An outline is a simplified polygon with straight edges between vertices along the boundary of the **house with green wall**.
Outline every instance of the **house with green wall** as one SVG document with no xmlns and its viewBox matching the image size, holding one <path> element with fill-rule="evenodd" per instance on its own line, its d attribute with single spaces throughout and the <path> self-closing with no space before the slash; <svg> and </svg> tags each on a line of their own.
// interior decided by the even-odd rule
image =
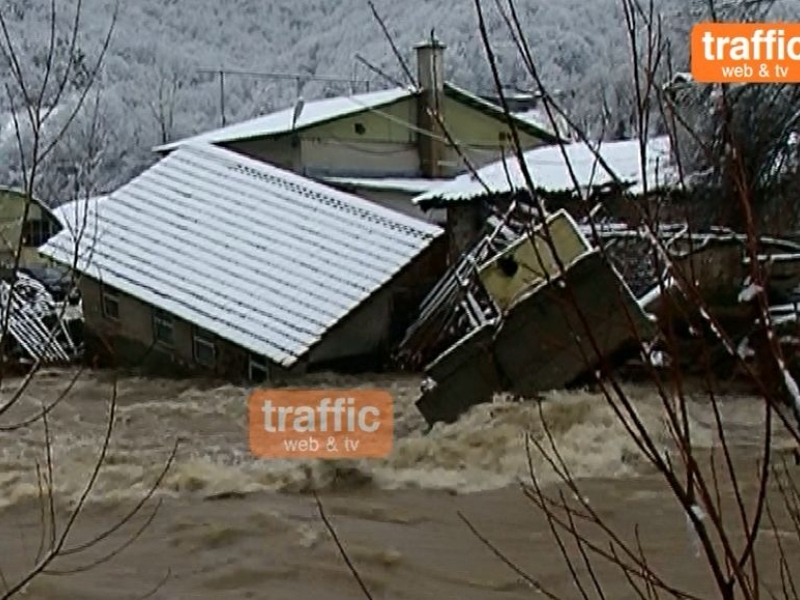
<svg viewBox="0 0 800 600">
<path fill-rule="evenodd" d="M 293 107 L 157 147 L 155 152 L 167 154 L 181 146 L 195 142 L 211 143 L 314 179 L 418 218 L 447 223 L 445 212 L 424 213 L 410 200 L 445 180 L 513 155 L 512 122 L 524 150 L 559 141 L 556 135 L 542 126 L 515 115 L 507 116 L 500 107 L 443 79 L 445 46 L 434 39 L 415 47 L 417 66 L 417 85 L 307 102 L 300 100 Z"/>
<path fill-rule="evenodd" d="M 20 250 L 19 266 L 34 266 L 42 264 L 44 260 L 39 255 L 37 249 L 63 228 L 60 222 L 48 207 L 37 199 L 28 197 L 24 192 L 15 189 L 0 187 L 0 268 L 14 267 L 16 252 Z"/>
</svg>

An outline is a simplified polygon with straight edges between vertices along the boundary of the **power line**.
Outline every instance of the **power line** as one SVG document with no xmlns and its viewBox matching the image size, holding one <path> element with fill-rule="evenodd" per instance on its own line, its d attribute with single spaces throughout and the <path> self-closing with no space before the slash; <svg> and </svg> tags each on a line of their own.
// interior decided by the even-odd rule
<svg viewBox="0 0 800 600">
<path fill-rule="evenodd" d="M 390 122 L 394 123 L 407 130 L 445 144 L 450 144 L 451 140 L 444 136 L 438 135 L 406 120 L 369 105 L 359 100 L 352 93 L 346 96 L 355 104 L 361 107 L 368 112 L 375 114 Z M 474 153 L 494 154 L 494 150 L 463 143 L 458 140 L 454 140 L 459 147 Z M 221 81 L 225 80 L 223 75 L 229 72 L 250 74 L 246 71 L 230 71 L 223 69 L 202 69 L 198 71 L 220 75 L 222 72 Z M 376 73 L 392 82 L 396 80 L 370 64 L 366 59 L 360 58 L 361 62 L 370 67 Z M 284 79 L 293 79 L 299 76 L 309 78 L 308 76 L 282 73 L 273 74 L 269 73 L 260 73 L 260 75 L 271 76 L 276 75 Z M 351 78 L 341 78 L 329 77 L 323 80 L 347 83 L 355 81 L 367 82 L 365 80 L 359 80 Z M 337 139 L 332 142 L 341 144 Z M 386 154 L 394 154 L 394 150 Z M 224 103 L 221 108 L 224 112 Z M 223 127 L 224 125 L 224 113 L 223 115 Z"/>
<path fill-rule="evenodd" d="M 391 76 L 376 66 L 369 62 L 369 61 L 359 54 L 355 54 L 355 59 L 368 68 L 372 72 L 385 79 L 394 85 L 398 87 L 406 87 L 406 85 L 401 82 L 397 79 Z"/>
<path fill-rule="evenodd" d="M 354 84 L 359 83 L 369 85 L 371 80 L 352 78 L 354 77 L 340 77 L 310 74 L 308 73 L 261 72 L 226 68 L 206 68 L 196 69 L 199 73 L 232 75 L 258 78 L 282 80 L 300 80 L 330 82 Z"/>
<path fill-rule="evenodd" d="M 216 75 L 219 79 L 219 94 L 221 123 L 224 128 L 226 124 L 225 101 L 225 79 L 230 76 L 236 76 L 287 81 L 295 81 L 298 95 L 303 84 L 310 81 L 347 84 L 353 87 L 360 84 L 365 85 L 365 91 L 370 92 L 371 80 L 359 79 L 351 77 L 348 78 L 304 73 L 264 72 L 252 71 L 220 67 L 218 68 L 204 68 L 196 69 L 197 73 Z"/>
</svg>

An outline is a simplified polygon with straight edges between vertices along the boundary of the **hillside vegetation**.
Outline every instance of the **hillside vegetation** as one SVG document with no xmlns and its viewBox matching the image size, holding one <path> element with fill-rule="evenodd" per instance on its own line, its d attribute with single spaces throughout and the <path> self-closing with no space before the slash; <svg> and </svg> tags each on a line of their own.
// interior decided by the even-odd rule
<svg viewBox="0 0 800 600">
<path fill-rule="evenodd" d="M 121 184 L 154 160 L 149 148 L 167 139 L 175 139 L 221 124 L 219 77 L 203 70 L 226 69 L 369 80 L 371 89 L 392 85 L 355 60 L 356 53 L 396 79 L 404 80 L 402 69 L 365 0 L 138 0 L 121 3 L 111 44 L 96 90 L 102 93 L 98 102 L 87 102 L 95 119 L 81 119 L 70 129 L 71 143 L 54 164 L 72 162 L 91 132 L 103 132 L 95 187 L 98 192 Z M 599 130 L 620 135 L 630 134 L 633 127 L 628 42 L 619 0 L 518 0 L 517 8 L 546 85 L 561 92 L 561 97 L 579 119 Z M 375 5 L 413 70 L 412 45 L 431 35 L 431 28 L 447 44 L 446 77 L 458 84 L 478 92 L 492 91 L 492 80 L 478 32 L 474 0 L 376 0 Z M 232 75 L 225 78 L 224 105 L 228 123 L 293 104 L 299 91 L 295 80 Z M 0 0 L 1 7 L 27 74 L 34 79 L 41 72 L 48 38 L 48 0 Z M 525 88 L 532 85 L 494 2 L 486 2 L 487 19 L 505 82 Z M 112 0 L 85 0 L 79 49 L 89 69 L 112 19 Z M 692 15 L 685 0 L 662 0 L 666 32 L 684 40 Z M 18 152 L 7 121 L 0 125 L 0 158 L 7 167 L 0 177 L 13 185 L 19 178 Z M 362 91 L 365 85 L 310 80 L 299 90 L 306 99 Z M 59 1 L 59 35 L 66 35 L 75 2 Z M 51 203 L 63 201 L 71 194 L 59 178 L 45 193 Z M 685 41 L 675 44 L 676 62 L 685 62 Z M 0 77 L 9 80 L 8 71 L 0 68 Z M 6 98 L 0 114 L 10 108 Z"/>
</svg>

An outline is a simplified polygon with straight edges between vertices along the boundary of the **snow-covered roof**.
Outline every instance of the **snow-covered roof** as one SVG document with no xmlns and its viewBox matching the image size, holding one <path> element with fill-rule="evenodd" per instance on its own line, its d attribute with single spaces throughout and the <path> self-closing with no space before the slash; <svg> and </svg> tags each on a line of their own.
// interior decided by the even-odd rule
<svg viewBox="0 0 800 600">
<path fill-rule="evenodd" d="M 371 190 L 382 190 L 407 192 L 411 194 L 420 194 L 429 191 L 450 181 L 446 179 L 402 178 L 397 177 L 391 178 L 376 178 L 340 177 L 324 177 L 323 181 L 335 185 L 347 185 L 359 188 Z"/>
<path fill-rule="evenodd" d="M 581 189 L 601 186 L 615 180 L 600 164 L 591 148 L 584 143 L 571 143 L 563 146 L 568 158 L 567 163 L 559 145 L 540 146 L 524 154 L 526 164 L 537 189 L 549 192 L 569 191 L 575 188 L 568 164 L 572 169 Z M 478 180 L 473 173 L 463 174 L 446 183 L 415 198 L 413 202 L 424 205 L 439 202 L 464 201 L 489 193 L 502 193 L 525 188 L 525 181 L 518 161 L 513 155 L 504 160 L 498 161 L 477 170 Z M 601 143 L 598 151 L 613 172 L 621 181 L 630 184 L 633 194 L 641 191 L 644 179 L 641 174 L 640 147 L 638 140 Z M 669 136 L 662 136 L 650 139 L 647 144 L 647 170 L 645 174 L 649 190 L 670 185 L 676 181 L 675 171 L 671 166 Z"/>
<path fill-rule="evenodd" d="M 303 102 L 299 116 L 293 128 L 292 124 L 297 106 L 291 107 L 184 139 L 158 146 L 152 149 L 156 152 L 164 153 L 188 143 L 201 142 L 217 144 L 281 135 L 335 119 L 352 115 L 368 110 L 373 110 L 415 96 L 418 92 L 412 87 L 399 87 L 390 89 L 346 96 Z M 445 82 L 444 90 L 447 95 L 478 110 L 500 119 L 505 119 L 505 115 L 500 107 L 472 93 L 449 82 Z M 551 142 L 552 132 L 529 120 L 512 116 L 520 129 Z"/>
<path fill-rule="evenodd" d="M 209 144 L 184 145 L 109 196 L 83 204 L 89 214 L 77 248 L 77 270 L 284 366 L 291 366 L 337 323 L 385 284 L 443 232 L 441 228 L 401 214 L 286 171 Z M 59 262 L 71 264 L 76 251 L 75 236 L 67 228 L 39 250 Z"/>
<path fill-rule="evenodd" d="M 83 226 L 85 217 L 88 213 L 89 206 L 94 205 L 100 200 L 107 197 L 107 195 L 100 195 L 93 197 L 74 199 L 61 204 L 51 210 L 53 214 L 63 227 L 75 229 Z"/>
<path fill-rule="evenodd" d="M 554 136 L 556 135 L 546 111 L 542 109 L 533 108 L 522 111 L 514 112 L 513 115 L 517 118 Z M 556 122 L 560 134 L 565 137 L 569 130 L 568 123 L 556 117 Z"/>
<path fill-rule="evenodd" d="M 366 110 L 378 108 L 411 97 L 416 93 L 413 89 L 400 87 L 360 94 L 304 102 L 299 116 L 294 127 L 294 131 L 300 129 Z M 155 152 L 167 152 L 185 144 L 194 142 L 225 143 L 255 138 L 279 135 L 293 131 L 292 123 L 296 106 L 288 108 L 187 138 L 156 147 Z"/>
</svg>

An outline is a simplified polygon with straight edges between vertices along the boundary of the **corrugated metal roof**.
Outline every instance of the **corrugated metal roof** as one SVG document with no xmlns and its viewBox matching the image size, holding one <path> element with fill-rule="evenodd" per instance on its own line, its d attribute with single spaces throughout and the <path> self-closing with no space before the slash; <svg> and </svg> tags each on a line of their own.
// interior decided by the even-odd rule
<svg viewBox="0 0 800 600">
<path fill-rule="evenodd" d="M 524 153 L 525 161 L 537 189 L 552 192 L 568 191 L 575 188 L 568 165 L 570 165 L 581 188 L 595 187 L 611 183 L 614 179 L 600 164 L 591 148 L 583 143 L 572 143 L 564 146 L 569 162 L 565 161 L 561 147 L 557 145 L 539 147 Z M 493 193 L 502 193 L 525 188 L 525 181 L 516 156 L 508 156 L 505 161 L 497 161 L 476 171 L 480 180 L 471 173 L 464 174 L 437 188 L 420 195 L 413 200 L 417 204 L 428 204 L 433 201 L 444 202 L 469 200 L 487 193 L 486 187 Z M 642 189 L 641 159 L 640 147 L 638 139 L 603 143 L 597 150 L 620 180 L 631 184 L 633 194 Z M 648 140 L 646 177 L 649 189 L 662 187 L 675 181 L 675 174 L 671 167 L 669 136 L 662 136 Z"/>
<path fill-rule="evenodd" d="M 222 148 L 203 144 L 183 146 L 108 197 L 83 206 L 89 211 L 85 231 L 80 232 L 78 269 L 105 283 L 283 365 L 290 366 L 322 338 L 327 330 L 385 284 L 444 231 L 440 228 Z M 70 264 L 75 256 L 76 232 L 65 230 L 39 250 L 57 261 Z"/>
<path fill-rule="evenodd" d="M 544 108 L 532 108 L 521 111 L 513 112 L 514 116 L 546 132 L 555 137 L 556 135 L 554 128 L 546 111 Z M 562 137 L 566 137 L 570 133 L 570 128 L 567 122 L 558 115 L 554 114 L 557 127 Z"/>
<path fill-rule="evenodd" d="M 413 96 L 416 92 L 412 89 L 400 87 L 361 94 L 310 101 L 305 102 L 294 128 L 296 130 L 337 118 L 386 105 Z M 278 135 L 292 131 L 292 124 L 295 106 L 245 121 L 240 123 L 217 129 L 188 138 L 156 147 L 155 152 L 166 152 L 188 143 L 198 142 L 215 143 L 231 142 L 248 139 Z"/>
<path fill-rule="evenodd" d="M 56 219 L 66 228 L 79 229 L 82 225 L 89 205 L 94 205 L 97 201 L 107 197 L 107 194 L 94 197 L 75 199 L 61 204 L 51 210 Z"/>
</svg>

